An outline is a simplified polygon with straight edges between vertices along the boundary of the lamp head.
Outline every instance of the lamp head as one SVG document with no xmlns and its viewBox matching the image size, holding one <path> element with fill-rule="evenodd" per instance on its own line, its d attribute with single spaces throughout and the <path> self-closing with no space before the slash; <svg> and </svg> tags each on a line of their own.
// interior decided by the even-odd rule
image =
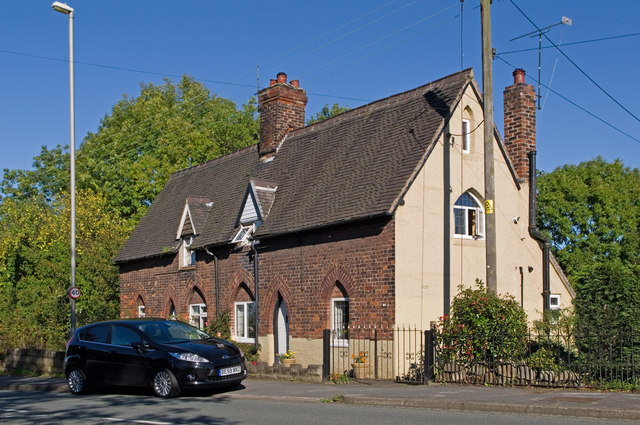
<svg viewBox="0 0 640 425">
<path fill-rule="evenodd" d="M 52 8 L 56 11 L 66 14 L 72 14 L 74 11 L 74 9 L 66 4 L 58 1 L 56 1 L 52 4 Z"/>
</svg>

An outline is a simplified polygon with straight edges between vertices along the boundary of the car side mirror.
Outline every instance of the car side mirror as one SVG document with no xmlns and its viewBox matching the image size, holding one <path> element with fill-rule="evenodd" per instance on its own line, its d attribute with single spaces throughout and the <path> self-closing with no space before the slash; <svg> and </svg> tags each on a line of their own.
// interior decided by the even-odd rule
<svg viewBox="0 0 640 425">
<path fill-rule="evenodd" d="M 130 345 L 140 354 L 141 354 L 145 351 L 144 344 L 143 346 L 142 342 L 134 342 Z"/>
</svg>

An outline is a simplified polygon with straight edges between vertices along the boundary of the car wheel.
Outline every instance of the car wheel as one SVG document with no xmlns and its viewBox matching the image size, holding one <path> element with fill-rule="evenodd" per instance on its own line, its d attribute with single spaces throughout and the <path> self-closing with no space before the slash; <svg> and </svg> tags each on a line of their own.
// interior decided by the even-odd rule
<svg viewBox="0 0 640 425">
<path fill-rule="evenodd" d="M 70 392 L 74 395 L 79 395 L 87 392 L 88 386 L 86 375 L 82 369 L 75 367 L 68 374 L 67 379 L 68 385 Z"/>
<path fill-rule="evenodd" d="M 166 398 L 171 398 L 176 396 L 180 393 L 180 389 L 177 380 L 174 375 L 170 370 L 166 369 L 161 369 L 154 375 L 153 382 L 153 386 L 154 392 L 157 397 Z"/>
</svg>

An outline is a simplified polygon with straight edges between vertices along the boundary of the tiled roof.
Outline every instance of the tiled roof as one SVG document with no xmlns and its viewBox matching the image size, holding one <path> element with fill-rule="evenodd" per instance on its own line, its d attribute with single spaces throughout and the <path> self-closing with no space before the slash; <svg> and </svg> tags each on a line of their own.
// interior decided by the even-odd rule
<svg viewBox="0 0 640 425">
<path fill-rule="evenodd" d="M 116 263 L 161 255 L 177 247 L 175 238 L 185 201 L 190 196 L 208 198 L 213 202 L 204 227 L 191 246 L 201 247 L 228 243 L 236 232 L 235 225 L 249 181 L 267 181 L 278 187 L 269 213 L 254 235 L 257 239 L 384 214 L 391 215 L 410 183 L 424 163 L 433 143 L 438 137 L 467 84 L 474 83 L 472 70 L 465 70 L 412 90 L 377 101 L 332 118 L 289 133 L 272 162 L 260 162 L 256 145 L 173 174 L 163 189 L 115 258 Z"/>
</svg>

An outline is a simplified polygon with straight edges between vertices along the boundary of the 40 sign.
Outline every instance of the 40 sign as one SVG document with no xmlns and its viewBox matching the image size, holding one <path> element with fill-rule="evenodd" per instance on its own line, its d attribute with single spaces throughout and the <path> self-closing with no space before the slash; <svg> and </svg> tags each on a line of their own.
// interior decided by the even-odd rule
<svg viewBox="0 0 640 425">
<path fill-rule="evenodd" d="M 81 292 L 79 288 L 75 286 L 74 286 L 69 289 L 68 293 L 71 298 L 74 299 L 74 300 L 79 298 L 81 294 Z"/>
</svg>

